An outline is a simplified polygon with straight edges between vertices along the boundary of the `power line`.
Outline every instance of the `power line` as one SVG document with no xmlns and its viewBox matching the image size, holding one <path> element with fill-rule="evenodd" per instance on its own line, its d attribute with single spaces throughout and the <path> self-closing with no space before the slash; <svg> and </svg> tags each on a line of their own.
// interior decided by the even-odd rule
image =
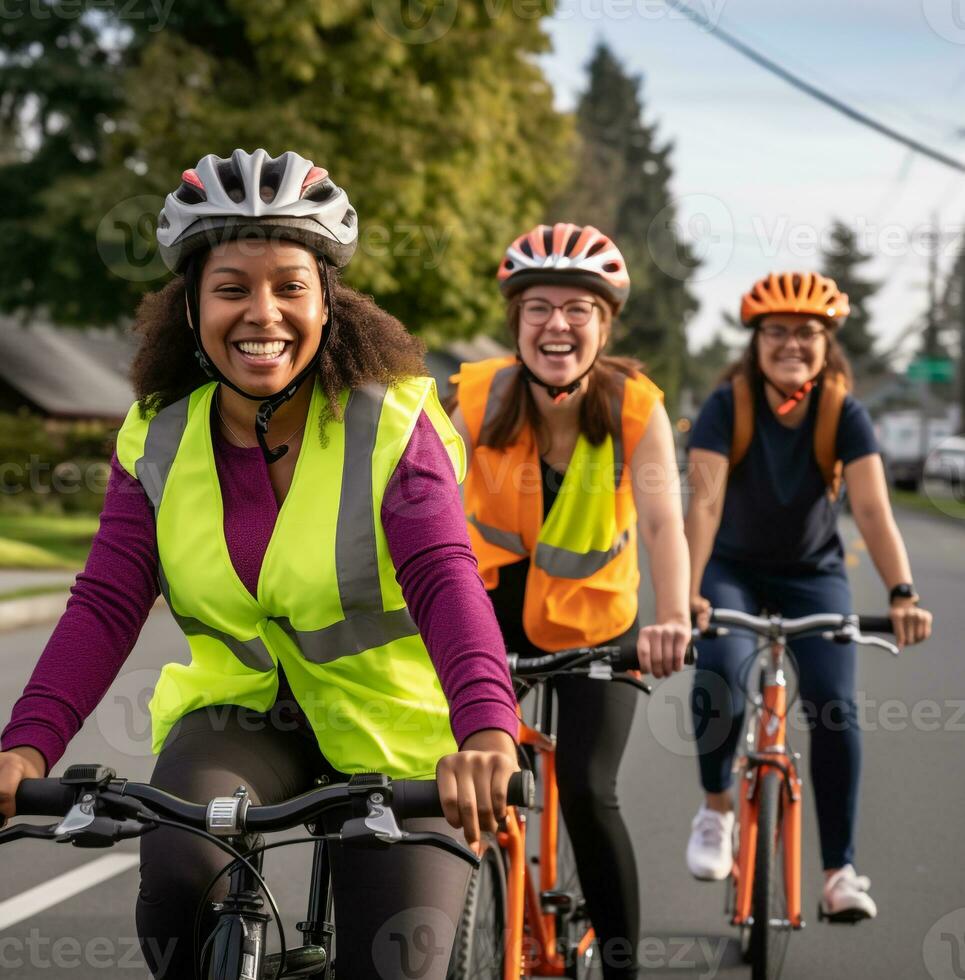
<svg viewBox="0 0 965 980">
<path fill-rule="evenodd" d="M 965 174 L 965 163 L 943 153 L 878 121 L 799 77 L 716 25 L 704 15 L 692 9 L 680 0 L 666 0 L 667 4 L 726 44 L 766 70 L 847 117 L 944 165 L 956 170 Z"/>
</svg>

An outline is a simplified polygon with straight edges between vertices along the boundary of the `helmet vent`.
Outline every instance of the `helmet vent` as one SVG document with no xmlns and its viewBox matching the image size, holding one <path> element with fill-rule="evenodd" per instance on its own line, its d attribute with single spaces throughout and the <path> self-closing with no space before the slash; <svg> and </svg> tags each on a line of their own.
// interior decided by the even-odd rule
<svg viewBox="0 0 965 980">
<path fill-rule="evenodd" d="M 158 223 L 158 228 L 163 230 L 170 227 L 170 222 L 165 212 L 163 211 L 159 214 Z"/>
<path fill-rule="evenodd" d="M 592 244 L 587 253 L 588 257 L 596 254 L 605 248 L 605 242 L 599 240 Z"/>
<path fill-rule="evenodd" d="M 357 219 L 357 215 L 354 209 L 348 208 L 342 218 L 341 224 L 349 228 L 355 226 Z"/>
<path fill-rule="evenodd" d="M 529 258 L 533 258 L 533 251 L 532 246 L 528 239 L 524 239 L 519 246 L 521 251 Z"/>
<path fill-rule="evenodd" d="M 270 161 L 262 168 L 260 194 L 261 200 L 265 203 L 271 203 L 275 198 L 286 168 L 284 158 L 279 158 Z"/>
<path fill-rule="evenodd" d="M 337 193 L 337 189 L 334 183 L 327 178 L 308 186 L 301 194 L 301 199 L 308 200 L 318 203 L 324 203 Z"/>
<path fill-rule="evenodd" d="M 611 273 L 615 273 L 619 271 L 620 267 L 619 263 L 615 262 L 609 262 L 605 263 L 603 267 L 604 271 Z"/>
<path fill-rule="evenodd" d="M 203 192 L 193 185 L 183 181 L 175 193 L 176 199 L 182 203 L 189 205 L 194 205 L 204 202 L 206 198 Z"/>
<path fill-rule="evenodd" d="M 511 260 L 507 259 L 504 264 L 504 268 L 510 270 L 514 268 L 514 264 Z"/>
<path fill-rule="evenodd" d="M 553 229 L 548 227 L 544 229 L 542 234 L 544 250 L 547 255 L 551 255 L 553 251 Z"/>
<path fill-rule="evenodd" d="M 235 170 L 230 160 L 218 162 L 217 167 L 219 181 L 228 197 L 235 203 L 241 203 L 245 198 L 245 190 L 243 182 L 240 176 Z"/>
<path fill-rule="evenodd" d="M 575 231 L 570 234 L 565 246 L 564 254 L 568 255 L 572 254 L 580 237 L 580 231 Z"/>
</svg>

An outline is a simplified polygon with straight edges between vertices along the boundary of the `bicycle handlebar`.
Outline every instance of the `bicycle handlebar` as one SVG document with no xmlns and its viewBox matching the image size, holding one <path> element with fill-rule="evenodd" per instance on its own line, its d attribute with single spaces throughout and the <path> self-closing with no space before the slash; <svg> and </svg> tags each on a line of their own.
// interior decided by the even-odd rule
<svg viewBox="0 0 965 980">
<path fill-rule="evenodd" d="M 705 635 L 712 635 L 713 626 L 732 626 L 749 630 L 764 637 L 792 636 L 820 630 L 866 632 L 893 634 L 893 625 L 889 617 L 849 615 L 830 613 L 815 614 L 796 618 L 769 617 L 757 616 L 738 610 L 726 609 L 712 609 L 710 613 L 710 631 L 705 631 Z M 860 635 L 852 638 L 861 643 Z"/>
<path fill-rule="evenodd" d="M 274 804 L 248 806 L 243 817 L 244 831 L 267 832 L 286 830 L 312 820 L 325 811 L 350 802 L 355 794 L 381 789 L 391 798 L 391 807 L 398 819 L 443 816 L 437 783 L 433 780 L 386 780 L 379 785 L 357 782 L 353 791 L 350 784 L 339 784 L 316 788 L 291 799 Z M 157 814 L 200 829 L 206 829 L 209 804 L 188 802 L 152 786 L 112 778 L 97 795 L 109 810 L 131 815 L 141 803 Z M 24 779 L 17 790 L 15 805 L 18 815 L 43 816 L 64 816 L 75 803 L 78 787 L 55 778 Z M 531 772 L 515 772 L 509 780 L 508 803 L 513 806 L 530 807 L 535 803 L 535 788 Z"/>
<path fill-rule="evenodd" d="M 628 672 L 640 669 L 635 636 L 619 644 L 574 648 L 538 657 L 524 658 L 514 653 L 507 654 L 512 675 L 522 678 L 540 675 L 565 673 L 569 669 L 582 668 L 591 663 L 605 663 L 615 672 Z M 687 649 L 684 660 L 685 665 L 694 665 L 696 658 L 696 652 L 692 642 Z"/>
</svg>

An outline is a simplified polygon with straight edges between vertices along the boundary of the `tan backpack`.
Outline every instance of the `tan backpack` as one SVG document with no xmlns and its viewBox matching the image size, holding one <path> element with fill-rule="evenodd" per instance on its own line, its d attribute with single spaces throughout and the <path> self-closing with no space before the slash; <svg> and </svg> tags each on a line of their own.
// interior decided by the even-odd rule
<svg viewBox="0 0 965 980">
<path fill-rule="evenodd" d="M 836 500 L 840 491 L 843 468 L 842 461 L 836 457 L 836 439 L 843 404 L 848 391 L 844 375 L 837 374 L 825 374 L 821 384 L 814 437 L 814 455 L 832 500 Z M 754 429 L 754 396 L 745 376 L 737 373 L 731 380 L 734 397 L 734 417 L 733 434 L 729 462 L 730 472 L 744 458 L 752 441 Z"/>
</svg>

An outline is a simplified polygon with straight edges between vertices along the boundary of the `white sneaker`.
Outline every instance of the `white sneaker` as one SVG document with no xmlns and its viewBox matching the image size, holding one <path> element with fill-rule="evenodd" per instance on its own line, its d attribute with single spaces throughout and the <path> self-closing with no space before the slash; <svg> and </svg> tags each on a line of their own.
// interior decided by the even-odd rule
<svg viewBox="0 0 965 980">
<path fill-rule="evenodd" d="M 877 913 L 876 904 L 867 893 L 870 887 L 870 878 L 857 875 L 853 866 L 847 865 L 828 878 L 824 886 L 819 911 L 819 918 L 834 922 L 855 923 L 864 919 L 874 918 Z"/>
<path fill-rule="evenodd" d="M 687 849 L 687 865 L 693 876 L 701 880 L 722 880 L 728 877 L 731 872 L 733 863 L 733 842 L 734 812 L 723 814 L 701 806 L 692 823 L 692 830 Z"/>
</svg>

